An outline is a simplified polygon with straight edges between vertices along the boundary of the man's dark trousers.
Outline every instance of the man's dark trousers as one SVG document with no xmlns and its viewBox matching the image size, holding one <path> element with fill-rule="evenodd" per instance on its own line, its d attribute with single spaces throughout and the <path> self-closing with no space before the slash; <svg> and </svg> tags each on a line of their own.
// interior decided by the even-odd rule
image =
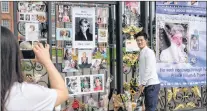
<svg viewBox="0 0 207 111">
<path fill-rule="evenodd" d="M 155 111 L 157 106 L 158 100 L 158 96 L 160 89 L 160 84 L 155 84 L 157 85 L 150 85 L 144 88 L 145 102 L 145 111 Z"/>
</svg>

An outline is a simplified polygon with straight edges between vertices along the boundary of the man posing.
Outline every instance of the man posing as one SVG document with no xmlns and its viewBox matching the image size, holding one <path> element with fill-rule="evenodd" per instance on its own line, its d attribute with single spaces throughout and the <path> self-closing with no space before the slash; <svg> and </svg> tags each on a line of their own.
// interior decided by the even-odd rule
<svg viewBox="0 0 207 111">
<path fill-rule="evenodd" d="M 155 110 L 157 106 L 158 100 L 158 96 L 160 88 L 160 80 L 159 82 L 158 76 L 156 72 L 156 62 L 155 53 L 150 48 L 149 49 L 147 45 L 148 39 L 147 34 L 143 32 L 139 32 L 139 33 L 135 35 L 135 38 L 140 49 L 141 49 L 139 57 L 139 83 L 140 83 L 139 87 L 140 91 L 144 92 L 145 100 L 145 107 L 146 111 L 155 111 Z"/>
</svg>

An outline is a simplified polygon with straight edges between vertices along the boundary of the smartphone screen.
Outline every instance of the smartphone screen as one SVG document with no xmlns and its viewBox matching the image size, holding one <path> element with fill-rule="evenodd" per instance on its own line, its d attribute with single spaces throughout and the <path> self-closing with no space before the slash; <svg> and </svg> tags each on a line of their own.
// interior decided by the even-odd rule
<svg viewBox="0 0 207 111">
<path fill-rule="evenodd" d="M 23 58 L 26 59 L 35 59 L 35 52 L 34 54 L 33 50 L 21 50 L 22 52 Z"/>
</svg>

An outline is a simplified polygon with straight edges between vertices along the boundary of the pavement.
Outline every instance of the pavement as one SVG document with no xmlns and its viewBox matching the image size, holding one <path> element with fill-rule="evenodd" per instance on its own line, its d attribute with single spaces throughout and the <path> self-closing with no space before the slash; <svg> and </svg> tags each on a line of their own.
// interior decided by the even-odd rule
<svg viewBox="0 0 207 111">
<path fill-rule="evenodd" d="M 180 110 L 183 111 L 206 111 L 206 108 L 198 108 L 200 109 L 196 109 L 184 110 Z"/>
</svg>

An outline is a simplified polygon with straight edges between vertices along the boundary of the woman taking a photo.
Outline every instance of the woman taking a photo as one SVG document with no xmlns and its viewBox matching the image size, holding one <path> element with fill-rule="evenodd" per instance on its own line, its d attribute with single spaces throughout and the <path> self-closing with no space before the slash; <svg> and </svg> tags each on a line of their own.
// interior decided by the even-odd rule
<svg viewBox="0 0 207 111">
<path fill-rule="evenodd" d="M 44 48 L 41 42 L 34 46 L 33 50 L 36 56 L 36 61 L 44 65 L 47 70 L 51 87 L 51 89 L 35 84 L 28 83 L 23 81 L 23 75 L 21 71 L 20 60 L 20 52 L 18 43 L 17 39 L 10 30 L 6 28 L 1 26 L 1 81 L 1 111 L 6 111 L 15 110 L 21 111 L 25 110 L 30 111 L 38 110 L 41 111 L 52 111 L 54 107 L 59 105 L 61 104 L 68 99 L 68 91 L 66 87 L 63 79 L 60 74 L 55 67 L 50 59 L 49 49 L 49 45 L 47 44 Z"/>
</svg>

